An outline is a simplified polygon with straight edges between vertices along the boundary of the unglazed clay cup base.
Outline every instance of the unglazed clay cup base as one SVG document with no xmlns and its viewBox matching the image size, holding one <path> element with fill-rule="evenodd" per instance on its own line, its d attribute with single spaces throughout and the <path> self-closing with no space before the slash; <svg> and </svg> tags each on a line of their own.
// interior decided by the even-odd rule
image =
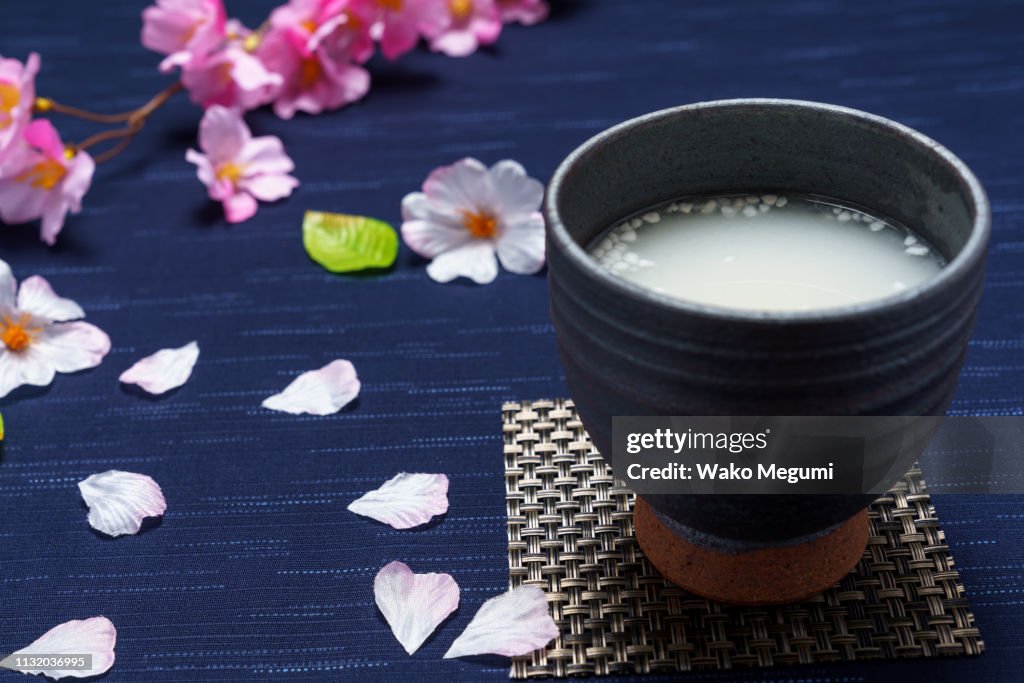
<svg viewBox="0 0 1024 683">
<path fill-rule="evenodd" d="M 699 544 L 674 533 L 642 499 L 637 498 L 634 508 L 634 527 L 637 540 L 646 557 L 668 581 L 702 597 L 733 604 L 748 605 L 766 605 L 796 602 L 809 598 L 831 587 L 853 569 L 861 559 L 869 539 L 868 513 L 865 509 L 833 528 L 830 532 L 800 544 L 762 548 L 748 551 L 723 550 Z"/>
</svg>

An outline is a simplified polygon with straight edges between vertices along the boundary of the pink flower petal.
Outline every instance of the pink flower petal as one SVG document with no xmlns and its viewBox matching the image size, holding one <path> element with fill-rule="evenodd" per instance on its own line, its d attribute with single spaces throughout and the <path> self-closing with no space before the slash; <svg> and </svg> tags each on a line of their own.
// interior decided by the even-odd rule
<svg viewBox="0 0 1024 683">
<path fill-rule="evenodd" d="M 559 635 L 559 630 L 551 616 L 544 591 L 533 585 L 524 585 L 485 601 L 465 630 L 453 643 L 445 655 L 445 659 L 486 654 L 497 654 L 511 657 L 524 655 L 545 646 Z"/>
<path fill-rule="evenodd" d="M 80 371 L 98 366 L 110 350 L 111 344 L 109 337 L 100 329 L 86 322 L 80 321 L 67 323 L 58 323 L 45 328 L 40 332 L 30 348 L 34 356 L 44 360 L 58 372 L 67 373 Z"/>
<path fill-rule="evenodd" d="M 516 21 L 527 26 L 535 24 L 547 19 L 549 12 L 549 7 L 545 0 L 506 0 L 498 3 L 503 22 L 507 23 Z"/>
<path fill-rule="evenodd" d="M 48 281 L 38 275 L 34 275 L 23 281 L 19 290 L 16 308 L 56 322 L 62 322 L 76 320 L 85 317 L 85 313 L 77 303 L 69 299 L 59 297 L 52 288 Z"/>
<path fill-rule="evenodd" d="M 497 243 L 497 255 L 503 267 L 508 271 L 519 274 L 532 274 L 541 270 L 545 262 L 545 237 L 543 216 L 538 212 L 506 226 Z"/>
<path fill-rule="evenodd" d="M 10 225 L 25 223 L 40 218 L 48 202 L 49 193 L 44 189 L 36 188 L 31 183 L 17 182 L 13 179 L 44 160 L 42 154 L 23 144 L 8 161 L 11 172 L 6 176 L 0 176 L 0 220 Z"/>
<path fill-rule="evenodd" d="M 449 484 L 447 476 L 442 474 L 400 473 L 375 490 L 367 493 L 350 504 L 347 509 L 357 514 L 374 519 L 387 524 L 396 529 L 409 529 L 429 522 L 434 516 L 446 513 L 448 509 L 447 493 Z"/>
<path fill-rule="evenodd" d="M 499 14 L 495 11 L 493 14 L 483 13 L 478 14 L 470 23 L 470 28 L 476 35 L 481 45 L 489 45 L 495 43 L 500 36 L 502 29 L 502 25 Z M 481 0 L 476 0 L 479 5 Z"/>
<path fill-rule="evenodd" d="M 277 136 L 261 136 L 252 139 L 239 155 L 239 162 L 245 166 L 248 171 L 263 174 L 287 174 L 294 170 L 294 164 L 290 157 L 285 152 L 282 141 Z"/>
<path fill-rule="evenodd" d="M 52 123 L 46 119 L 36 119 L 26 126 L 23 135 L 26 142 L 40 150 L 50 158 L 63 160 L 64 147 L 56 130 Z"/>
<path fill-rule="evenodd" d="M 459 221 L 457 215 L 453 212 L 447 215 L 438 210 L 422 192 L 414 192 L 405 196 L 402 203 L 403 221 L 401 231 L 403 239 L 410 248 L 424 258 L 434 258 L 440 254 L 473 241 L 473 236 Z"/>
<path fill-rule="evenodd" d="M 319 369 L 303 373 L 280 393 L 272 396 L 263 401 L 262 406 L 267 409 L 294 414 L 328 415 L 338 411 L 357 397 L 361 386 L 354 367 L 350 361 L 338 359 Z"/>
<path fill-rule="evenodd" d="M 283 80 L 280 75 L 269 72 L 258 58 L 241 49 L 233 51 L 234 60 L 232 74 L 234 80 L 239 88 L 245 91 L 252 91 L 268 87 L 275 87 L 282 84 Z"/>
<path fill-rule="evenodd" d="M 34 675 L 42 675 L 55 679 L 67 677 L 80 678 L 98 676 L 110 670 L 115 660 L 114 648 L 116 643 L 117 633 L 115 627 L 109 619 L 101 616 L 82 620 L 72 620 L 59 625 L 51 629 L 28 646 L 12 654 L 0 663 L 0 667 L 13 666 L 15 658 L 36 655 L 91 655 L 92 659 L 90 670 L 42 669 L 20 669 L 21 672 Z"/>
<path fill-rule="evenodd" d="M 203 61 L 227 39 L 225 11 L 221 0 L 156 0 L 156 4 L 142 11 L 143 25 L 141 41 L 145 47 L 170 56 L 161 63 L 160 68 L 165 72 L 176 66 L 183 66 Z"/>
<path fill-rule="evenodd" d="M 68 173 L 62 185 L 62 192 L 72 213 L 77 213 L 81 208 L 81 200 L 89 190 L 96 166 L 95 161 L 86 151 L 77 151 L 68 164 Z"/>
<path fill-rule="evenodd" d="M 393 13 L 387 13 L 383 26 L 383 30 L 380 39 L 381 48 L 384 55 L 390 60 L 394 60 L 413 49 L 419 40 L 419 33 L 415 21 L 396 19 Z"/>
<path fill-rule="evenodd" d="M 488 179 L 494 192 L 494 198 L 498 209 L 506 221 L 534 214 L 539 210 L 544 194 L 544 187 L 541 182 L 528 176 L 523 166 L 514 160 L 503 160 L 493 165 L 488 171 Z"/>
<path fill-rule="evenodd" d="M 414 654 L 440 624 L 458 607 L 460 595 L 459 586 L 449 574 L 414 574 L 405 563 L 394 561 L 382 568 L 376 576 L 374 583 L 375 601 L 390 626 L 395 636 L 409 655 Z"/>
<path fill-rule="evenodd" d="M 312 52 L 319 48 L 323 42 L 333 34 L 344 24 L 348 23 L 348 16 L 343 13 L 328 18 L 315 29 L 309 37 L 306 46 L 306 50 Z"/>
<path fill-rule="evenodd" d="M 478 284 L 487 284 L 493 281 L 497 276 L 498 269 L 494 244 L 490 241 L 476 240 L 452 250 L 439 255 L 427 266 L 427 273 L 435 281 L 445 283 L 461 276 L 469 278 Z"/>
<path fill-rule="evenodd" d="M 459 30 L 449 30 L 432 39 L 430 45 L 431 49 L 436 52 L 440 52 L 450 57 L 465 57 L 475 52 L 479 45 L 479 41 L 474 33 L 466 29 Z"/>
<path fill-rule="evenodd" d="M 274 201 L 290 196 L 292 192 L 299 184 L 298 180 L 288 175 L 271 175 L 267 174 L 245 179 L 239 183 L 239 187 L 252 195 L 258 200 L 267 202 Z"/>
<path fill-rule="evenodd" d="M 226 198 L 222 202 L 227 222 L 232 223 L 239 223 L 249 219 L 255 214 L 258 208 L 258 204 L 255 198 L 251 195 L 245 192 L 239 192 Z"/>
<path fill-rule="evenodd" d="M 162 60 L 158 66 L 158 70 L 163 73 L 169 73 L 176 68 L 182 67 L 192 63 L 196 55 L 189 51 L 179 51 L 169 55 Z"/>
<path fill-rule="evenodd" d="M 163 349 L 137 362 L 120 376 L 119 382 L 137 385 L 149 393 L 156 395 L 162 394 L 185 384 L 191 376 L 194 367 L 199 357 L 200 351 L 197 342 L 193 341 L 182 347 L 171 349 Z"/>
<path fill-rule="evenodd" d="M 350 63 L 325 60 L 322 64 L 323 71 L 328 77 L 325 83 L 326 87 L 320 93 L 321 103 L 325 109 L 330 110 L 336 109 L 363 98 L 370 89 L 370 76 L 368 71 L 359 65 Z"/>
<path fill-rule="evenodd" d="M 429 199 L 444 203 L 456 210 L 477 207 L 482 201 L 487 199 L 487 167 L 476 159 L 467 157 L 450 165 L 438 167 L 428 176 L 423 185 L 423 190 Z"/>
<path fill-rule="evenodd" d="M 67 174 L 59 187 L 59 191 L 50 192 L 42 211 L 40 236 L 43 242 L 51 246 L 55 244 L 57 237 L 63 228 L 66 215 L 80 212 L 82 199 L 89 189 L 95 170 L 95 162 L 86 151 L 78 151 L 67 165 Z"/>
<path fill-rule="evenodd" d="M 197 175 L 200 181 L 205 185 L 209 187 L 216 183 L 215 172 L 209 158 L 205 155 L 193 149 L 187 149 L 185 158 L 188 162 L 194 164 L 197 168 Z"/>
<path fill-rule="evenodd" d="M 56 371 L 50 363 L 40 359 L 35 349 L 31 348 L 24 352 L 15 353 L 7 350 L 5 346 L 0 346 L 0 398 L 7 396 L 10 392 L 24 385 L 37 386 L 47 386 L 52 383 Z"/>
<path fill-rule="evenodd" d="M 157 483 L 147 475 L 113 470 L 93 475 L 77 484 L 82 496 L 90 510 L 88 518 L 91 527 L 110 536 L 132 535 L 138 533 L 145 518 L 163 516 L 166 509 L 166 501 Z"/>
<path fill-rule="evenodd" d="M 232 161 L 237 157 L 251 138 L 251 133 L 240 113 L 219 105 L 215 105 L 207 109 L 200 123 L 199 134 L 200 147 L 207 155 L 214 166 L 221 163 Z"/>
</svg>

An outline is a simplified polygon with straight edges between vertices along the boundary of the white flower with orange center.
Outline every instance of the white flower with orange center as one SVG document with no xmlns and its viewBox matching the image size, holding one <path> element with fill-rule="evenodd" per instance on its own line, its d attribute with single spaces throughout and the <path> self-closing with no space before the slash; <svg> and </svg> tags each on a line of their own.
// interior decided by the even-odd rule
<svg viewBox="0 0 1024 683">
<path fill-rule="evenodd" d="M 0 259 L 0 399 L 22 385 L 46 386 L 51 383 L 56 373 L 70 373 L 98 366 L 110 349 L 110 339 L 101 329 L 80 320 L 85 314 L 79 305 L 72 300 L 59 297 L 45 279 L 37 275 L 26 279 L 19 288 L 9 265 Z"/>
<path fill-rule="evenodd" d="M 423 191 L 407 194 L 402 203 L 403 216 L 402 235 L 407 245 L 418 254 L 433 261 L 426 270 L 434 281 L 448 282 L 462 275 L 480 284 L 490 283 L 498 275 L 497 260 L 508 271 L 521 274 L 537 273 L 543 267 L 545 258 L 544 221 L 539 209 L 543 196 L 543 184 L 527 175 L 525 169 L 516 161 L 504 160 L 489 168 L 476 159 L 466 158 L 451 165 L 438 168 L 424 182 Z"/>
</svg>

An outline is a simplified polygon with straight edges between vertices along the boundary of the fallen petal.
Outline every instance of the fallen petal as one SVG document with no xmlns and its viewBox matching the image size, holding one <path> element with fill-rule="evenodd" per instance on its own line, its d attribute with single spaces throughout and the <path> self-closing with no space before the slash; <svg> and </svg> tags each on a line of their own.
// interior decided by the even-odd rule
<svg viewBox="0 0 1024 683">
<path fill-rule="evenodd" d="M 115 627 L 110 620 L 102 616 L 81 620 L 73 620 L 56 626 L 26 647 L 12 654 L 1 662 L 0 666 L 6 667 L 13 666 L 15 658 L 36 655 L 92 655 L 91 669 L 87 670 L 47 669 L 18 669 L 24 673 L 36 675 L 41 674 L 53 679 L 66 677 L 83 678 L 101 675 L 111 668 L 115 659 L 114 649 L 117 635 Z"/>
<path fill-rule="evenodd" d="M 346 360 L 336 360 L 318 370 L 306 372 L 298 377 L 283 391 L 264 400 L 262 406 L 267 409 L 294 414 L 328 415 L 338 411 L 357 397 L 360 390 L 360 383 L 353 364 Z"/>
<path fill-rule="evenodd" d="M 88 518 L 90 525 L 95 529 L 110 536 L 130 535 L 138 533 L 145 518 L 162 516 L 166 510 L 166 501 L 158 484 L 148 475 L 113 470 L 93 475 L 78 483 L 81 494 L 90 510 Z"/>
<path fill-rule="evenodd" d="M 445 659 L 486 654 L 496 654 L 510 657 L 524 655 L 545 646 L 559 635 L 559 630 L 550 614 L 544 590 L 532 585 L 523 585 L 485 602 L 464 631 L 455 641 L 444 656 Z"/>
<path fill-rule="evenodd" d="M 357 514 L 374 519 L 389 525 L 396 529 L 408 529 L 424 524 L 435 516 L 446 513 L 448 509 L 447 495 L 449 483 L 447 476 L 442 474 L 400 473 L 375 490 L 367 493 L 350 504 L 347 509 Z"/>
<path fill-rule="evenodd" d="M 414 574 L 406 564 L 394 560 L 378 572 L 374 582 L 375 601 L 391 628 L 395 636 L 409 655 L 414 654 L 436 628 L 458 607 L 460 594 L 459 586 L 449 574 Z"/>
<path fill-rule="evenodd" d="M 199 357 L 199 345 L 194 341 L 182 347 L 174 349 L 163 349 L 137 362 L 119 377 L 121 383 L 137 385 L 150 394 L 159 395 L 181 386 L 187 382 Z"/>
</svg>

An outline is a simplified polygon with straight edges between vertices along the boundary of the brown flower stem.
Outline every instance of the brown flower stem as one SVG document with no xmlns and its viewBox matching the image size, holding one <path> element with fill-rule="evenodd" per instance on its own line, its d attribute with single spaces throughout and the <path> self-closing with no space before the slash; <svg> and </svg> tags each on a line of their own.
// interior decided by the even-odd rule
<svg viewBox="0 0 1024 683">
<path fill-rule="evenodd" d="M 114 114 L 101 114 L 63 104 L 50 98 L 40 97 L 36 99 L 34 106 L 36 112 L 41 113 L 54 112 L 72 116 L 95 122 L 108 124 L 126 122 L 146 117 L 161 106 L 175 94 L 183 89 L 181 82 L 176 82 L 157 94 L 141 107 L 130 111 Z"/>
<path fill-rule="evenodd" d="M 99 123 L 117 123 L 126 121 L 132 112 L 111 115 L 99 114 L 80 109 L 59 103 L 51 99 L 41 97 L 36 99 L 34 108 L 37 113 L 55 112 Z"/>
<path fill-rule="evenodd" d="M 154 111 L 165 104 L 168 100 L 176 94 L 185 88 L 180 81 L 177 81 L 153 97 L 151 100 L 131 114 L 128 118 L 129 121 L 136 121 L 143 122 Z"/>
<path fill-rule="evenodd" d="M 122 152 L 131 142 L 133 139 L 135 133 L 122 138 L 117 144 L 101 153 L 95 155 L 94 160 L 98 165 L 112 159 Z"/>
<path fill-rule="evenodd" d="M 55 112 L 103 124 L 126 123 L 124 127 L 100 132 L 88 137 L 78 144 L 69 145 L 69 150 L 85 150 L 105 141 L 118 139 L 117 145 L 94 156 L 96 163 L 103 163 L 115 157 L 124 150 L 134 137 L 143 127 L 148 117 L 184 88 L 180 82 L 175 82 L 154 96 L 142 106 L 131 111 L 117 114 L 100 114 L 65 105 L 48 98 L 37 98 L 35 102 L 35 110 L 40 113 Z"/>
<path fill-rule="evenodd" d="M 103 131 L 90 136 L 73 147 L 78 150 L 86 150 L 94 146 L 99 143 L 109 140 L 134 136 L 141 127 L 141 123 L 133 123 L 127 127 L 111 130 Z"/>
<path fill-rule="evenodd" d="M 94 159 L 97 164 L 105 162 L 115 157 L 124 150 L 143 126 L 143 122 L 139 120 L 124 128 L 102 132 L 91 136 L 73 147 L 77 150 L 85 150 L 99 143 L 110 140 L 119 140 L 117 144 L 107 150 L 95 155 Z"/>
</svg>

